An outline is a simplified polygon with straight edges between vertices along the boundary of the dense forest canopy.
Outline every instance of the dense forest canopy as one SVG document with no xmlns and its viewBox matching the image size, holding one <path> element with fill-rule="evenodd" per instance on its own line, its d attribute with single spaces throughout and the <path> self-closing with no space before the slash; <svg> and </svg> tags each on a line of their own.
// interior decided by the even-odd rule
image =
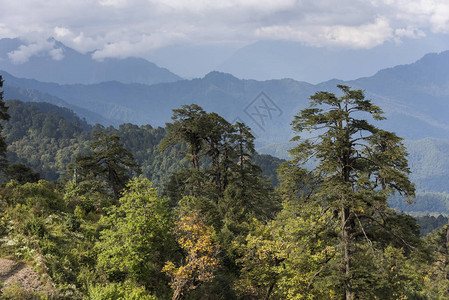
<svg viewBox="0 0 449 300">
<path fill-rule="evenodd" d="M 111 126 L 106 128 L 98 124 L 93 126 L 78 118 L 72 111 L 46 103 L 25 103 L 15 100 L 5 102 L 11 119 L 7 122 L 0 123 L 4 126 L 3 133 L 6 137 L 9 145 L 8 160 L 12 163 L 24 163 L 39 172 L 42 178 L 49 180 L 59 180 L 65 178 L 67 165 L 74 161 L 75 157 L 81 154 L 89 154 L 89 143 L 94 140 L 93 133 L 103 131 L 109 135 L 117 135 L 125 148 L 133 154 L 136 161 L 140 166 L 144 175 L 155 184 L 160 185 L 167 180 L 170 174 L 184 166 L 183 156 L 178 149 L 173 149 L 162 152 L 158 151 L 159 144 L 166 135 L 166 129 L 160 127 L 154 128 L 150 125 L 137 126 L 129 123 L 120 125 L 117 129 Z M 257 164 L 262 168 L 264 173 L 275 183 L 277 183 L 276 168 L 283 161 L 268 155 L 260 155 L 256 154 L 254 158 Z"/>
<path fill-rule="evenodd" d="M 374 122 L 383 118 L 381 109 L 370 102 L 360 90 L 339 86 L 341 93 L 319 92 L 311 96 L 310 107 L 298 112 L 292 124 L 298 143 L 291 151 L 291 160 L 285 161 L 256 153 L 250 127 L 238 122 L 232 124 L 218 114 L 206 111 L 198 105 L 184 105 L 174 111 L 172 120 L 165 128 L 124 124 L 117 127 L 91 126 L 68 110 L 44 103 L 0 102 L 2 138 L 7 161 L 1 169 L 0 202 L 0 257 L 24 261 L 39 274 L 41 284 L 37 288 L 4 283 L 1 296 L 6 299 L 26 298 L 73 299 L 391 299 L 434 299 L 447 298 L 449 261 L 446 218 L 430 216 L 412 217 L 389 208 L 388 199 L 407 207 L 414 197 L 414 186 L 410 181 L 405 149 L 400 138 L 393 133 L 378 128 Z M 301 138 L 304 130 L 312 132 L 315 138 Z M 310 158 L 317 162 L 313 168 L 304 168 Z"/>
</svg>

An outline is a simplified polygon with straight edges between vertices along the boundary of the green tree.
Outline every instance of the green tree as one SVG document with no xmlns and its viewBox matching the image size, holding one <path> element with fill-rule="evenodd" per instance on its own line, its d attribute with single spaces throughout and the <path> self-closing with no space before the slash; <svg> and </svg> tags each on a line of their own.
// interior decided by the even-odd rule
<svg viewBox="0 0 449 300">
<path fill-rule="evenodd" d="M 334 260 L 338 254 L 337 247 L 326 243 L 335 229 L 329 221 L 331 213 L 317 206 L 308 213 L 293 213 L 293 211 L 285 210 L 274 221 L 264 224 L 254 221 L 244 244 L 240 243 L 238 250 L 241 255 L 237 261 L 242 267 L 239 279 L 236 283 L 237 289 L 243 298 L 268 299 L 332 299 L 335 294 L 335 287 L 339 283 L 323 280 L 319 283 L 317 279 L 330 276 L 329 261 Z M 313 288 L 316 283 L 320 284 L 320 288 Z"/>
<path fill-rule="evenodd" d="M 224 220 L 231 218 L 233 222 L 238 223 L 250 219 L 248 216 L 264 218 L 268 216 L 273 216 L 276 208 L 269 184 L 261 175 L 261 169 L 253 163 L 252 158 L 255 152 L 254 147 L 254 137 L 246 125 L 238 122 L 232 125 L 223 118 L 215 113 L 207 113 L 200 107 L 196 105 L 190 105 L 174 110 L 173 124 L 167 124 L 168 132 L 167 136 L 161 143 L 160 150 L 182 143 L 186 145 L 186 154 L 192 165 L 192 169 L 182 170 L 174 174 L 168 185 L 170 189 L 166 192 L 179 202 L 183 195 L 194 195 L 197 200 L 205 198 L 215 202 L 215 207 L 220 210 Z M 199 207 L 192 207 L 193 210 Z"/>
<path fill-rule="evenodd" d="M 387 197 L 395 192 L 401 193 L 407 197 L 414 196 L 414 187 L 408 179 L 409 170 L 407 165 L 406 152 L 401 140 L 393 133 L 382 130 L 370 124 L 366 119 L 383 120 L 382 110 L 364 97 L 362 90 L 352 90 L 346 86 L 338 85 L 343 94 L 340 98 L 329 92 L 318 92 L 310 98 L 311 106 L 297 114 L 292 123 L 295 133 L 302 134 L 307 131 L 312 135 L 307 138 L 296 137 L 292 140 L 300 142 L 290 152 L 293 157 L 290 166 L 294 168 L 311 161 L 317 164 L 311 173 L 315 188 L 307 196 L 304 203 L 318 206 L 331 210 L 336 219 L 340 221 L 339 236 L 339 247 L 341 251 L 341 273 L 340 277 L 346 299 L 353 299 L 358 296 L 360 286 L 356 283 L 358 275 L 354 261 L 360 248 L 355 239 L 361 236 L 370 241 L 367 230 L 375 224 L 382 224 L 378 219 L 388 212 Z"/>
<path fill-rule="evenodd" d="M 446 299 L 449 288 L 449 234 L 448 236 L 449 226 L 446 225 L 438 230 L 435 230 L 429 234 L 424 239 L 431 254 L 430 260 L 417 265 L 421 267 L 417 272 L 423 279 L 425 287 L 424 292 L 428 299 Z"/>
<path fill-rule="evenodd" d="M 226 204 L 223 208 L 228 215 L 232 214 L 233 221 L 237 223 L 247 222 L 253 218 L 266 220 L 273 219 L 276 214 L 279 210 L 279 203 L 275 198 L 269 182 L 261 175 L 262 171 L 253 161 L 253 157 L 255 153 L 254 144 L 254 137 L 251 133 L 249 127 L 242 123 L 238 122 L 233 125 L 233 131 L 230 137 L 231 142 L 228 150 L 230 159 L 229 166 L 226 175 L 226 188 L 224 196 L 224 200 Z"/>
<path fill-rule="evenodd" d="M 129 279 L 144 285 L 152 292 L 163 291 L 166 284 L 161 272 L 164 263 L 168 258 L 174 247 L 174 239 L 171 235 L 170 230 L 172 226 L 171 214 L 165 199 L 158 197 L 156 188 L 146 179 L 139 177 L 134 179 L 128 184 L 127 189 L 119 200 L 119 204 L 110 207 L 100 222 L 106 229 L 100 232 L 99 242 L 95 246 L 98 252 L 97 267 L 105 273 L 111 281 L 122 281 Z"/>
<path fill-rule="evenodd" d="M 157 300 L 157 297 L 152 295 L 145 290 L 145 288 L 139 286 L 132 282 L 128 281 L 123 283 L 108 283 L 104 285 L 102 284 L 97 284 L 90 286 L 88 292 L 89 294 L 87 299 L 97 299 L 120 300 Z"/>
<path fill-rule="evenodd" d="M 252 159 L 255 152 L 254 147 L 254 137 L 247 126 L 242 123 L 231 124 L 215 113 L 206 113 L 198 105 L 190 105 L 174 111 L 173 124 L 167 124 L 168 134 L 162 145 L 161 150 L 167 147 L 184 143 L 187 150 L 185 154 L 191 162 L 191 168 L 181 170 L 173 175 L 167 186 L 167 193 L 171 198 L 171 203 L 176 203 L 181 214 L 192 211 L 199 211 L 204 218 L 207 226 L 213 226 L 217 233 L 222 247 L 220 259 L 223 268 L 218 271 L 216 279 L 211 283 L 203 285 L 197 293 L 204 295 L 215 295 L 220 292 L 223 297 L 234 297 L 234 291 L 230 291 L 225 295 L 219 287 L 230 284 L 240 270 L 234 260 L 240 255 L 236 250 L 239 246 L 234 246 L 233 241 L 237 240 L 244 245 L 250 227 L 249 223 L 254 218 L 265 221 L 272 219 L 279 210 L 279 205 L 268 182 L 261 174 L 261 169 L 255 165 Z"/>
<path fill-rule="evenodd" d="M 4 176 L 7 180 L 11 180 L 12 179 L 17 181 L 18 183 L 23 184 L 27 182 L 35 182 L 39 181 L 40 177 L 39 173 L 34 171 L 33 169 L 22 163 L 19 163 L 15 164 L 9 164 L 4 172 Z"/>
<path fill-rule="evenodd" d="M 200 106 L 193 104 L 191 105 L 183 105 L 181 109 L 175 109 L 172 119 L 173 119 L 173 123 L 167 123 L 167 135 L 161 143 L 160 146 L 160 150 L 164 150 L 168 147 L 181 143 L 185 143 L 187 146 L 185 153 L 187 159 L 191 161 L 193 169 L 199 170 L 200 166 L 200 159 L 202 155 L 202 151 L 204 146 L 204 132 L 211 129 L 206 127 L 204 122 L 206 113 Z"/>
<path fill-rule="evenodd" d="M 74 171 L 75 180 L 78 180 L 77 176 L 84 178 L 88 178 L 95 181 L 96 179 L 100 178 L 107 182 L 116 200 L 120 199 L 120 194 L 131 177 L 132 172 L 139 174 L 141 173 L 139 165 L 134 160 L 132 153 L 126 150 L 120 142 L 120 137 L 113 135 L 108 135 L 101 131 L 94 133 L 95 140 L 90 144 L 93 150 L 93 154 L 78 156 L 75 161 Z"/>
<path fill-rule="evenodd" d="M 5 168 L 6 164 L 6 159 L 7 145 L 6 138 L 2 135 L 1 134 L 2 129 L 3 131 L 3 127 L 0 123 L 0 171 L 1 171 Z M 3 100 L 3 91 L 0 91 L 0 121 L 3 120 L 7 121 L 11 118 L 7 111 L 9 109 L 8 108 Z M 1 74 L 0 76 L 0 88 L 4 87 L 3 86 L 3 82 Z"/>
</svg>

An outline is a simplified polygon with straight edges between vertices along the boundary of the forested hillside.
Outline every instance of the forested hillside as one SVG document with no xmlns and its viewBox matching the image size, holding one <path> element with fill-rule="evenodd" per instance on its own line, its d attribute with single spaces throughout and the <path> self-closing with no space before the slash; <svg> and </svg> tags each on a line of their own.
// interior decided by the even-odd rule
<svg viewBox="0 0 449 300">
<path fill-rule="evenodd" d="M 8 164 L 1 167 L 3 181 L 0 185 L 0 257 L 25 263 L 39 275 L 39 288 L 34 290 L 19 283 L 5 282 L 1 292 L 6 299 L 229 299 L 372 299 L 437 299 L 446 295 L 449 284 L 447 267 L 447 225 L 422 237 L 416 219 L 391 209 L 387 201 L 393 194 L 401 206 L 413 201 L 415 191 L 401 138 L 358 117 L 362 114 L 374 120 L 382 120 L 383 111 L 366 98 L 362 91 L 339 85 L 342 96 L 322 91 L 311 96 L 312 107 L 298 112 L 292 123 L 296 143 L 288 162 L 266 155 L 256 155 L 252 129 L 240 121 L 231 123 L 215 112 L 209 112 L 195 104 L 181 106 L 173 111 L 171 122 L 164 128 L 145 125 L 121 124 L 118 128 L 90 125 L 76 116 L 72 111 L 46 103 L 27 103 L 7 100 L 2 116 L 0 141 L 8 145 Z M 441 226 L 444 219 L 425 216 L 419 220 L 425 234 Z M 303 130 L 316 135 L 314 139 L 301 139 Z M 315 169 L 305 169 L 312 159 Z"/>
<path fill-rule="evenodd" d="M 5 123 L 3 132 L 9 144 L 8 160 L 12 163 L 24 163 L 40 173 L 42 178 L 48 180 L 59 180 L 68 176 L 68 166 L 78 155 L 89 153 L 89 143 L 93 141 L 92 134 L 100 130 L 112 135 L 119 136 L 124 147 L 133 154 L 136 161 L 141 166 L 142 174 L 156 184 L 160 185 L 167 181 L 170 175 L 174 172 L 185 166 L 184 155 L 180 154 L 180 149 L 173 149 L 159 152 L 158 148 L 161 141 L 166 135 L 166 130 L 160 127 L 154 128 L 150 125 L 137 126 L 129 123 L 120 125 L 117 129 L 111 126 L 106 128 L 100 125 L 92 126 L 81 120 L 70 110 L 46 103 L 24 103 L 16 100 L 6 102 L 11 119 Z M 276 170 L 282 161 L 272 156 L 255 154 L 254 160 L 262 169 L 265 175 L 275 183 L 277 182 Z"/>
</svg>

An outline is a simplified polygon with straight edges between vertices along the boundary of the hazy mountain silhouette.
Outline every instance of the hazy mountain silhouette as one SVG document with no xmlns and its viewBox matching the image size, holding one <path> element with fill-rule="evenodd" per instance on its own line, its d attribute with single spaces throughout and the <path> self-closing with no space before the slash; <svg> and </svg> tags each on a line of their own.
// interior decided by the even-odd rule
<svg viewBox="0 0 449 300">
<path fill-rule="evenodd" d="M 449 38 L 443 35 L 434 35 L 423 38 L 426 40 L 405 38 L 400 41 L 389 41 L 370 49 L 349 49 L 341 47 L 315 47 L 307 46 L 300 42 L 286 41 L 259 41 L 241 48 L 215 66 L 215 70 L 233 74 L 238 77 L 259 80 L 288 78 L 313 83 L 318 83 L 335 78 L 343 80 L 352 80 L 356 78 L 374 75 L 378 70 L 401 64 L 408 64 L 418 59 L 427 53 L 443 51 L 447 49 Z M 168 68 L 174 67 L 167 63 Z"/>
<path fill-rule="evenodd" d="M 125 83 L 135 83 L 152 84 L 164 82 L 173 82 L 182 79 L 175 74 L 164 68 L 161 68 L 150 62 L 142 58 L 128 58 L 124 59 L 108 58 L 101 61 L 94 60 L 90 53 L 83 54 L 72 49 L 53 39 L 48 40 L 53 50 L 57 50 L 60 56 L 56 59 L 47 53 L 49 51 L 41 51 L 30 57 L 27 61 L 19 63 L 13 63 L 9 56 L 12 52 L 18 50 L 21 45 L 28 45 L 18 39 L 0 39 L 0 69 L 8 72 L 18 77 L 27 78 L 34 78 L 44 82 L 56 82 L 62 84 L 90 84 L 113 80 Z"/>
<path fill-rule="evenodd" d="M 438 54 L 429 54 L 412 64 L 381 70 L 373 76 L 350 81 L 333 80 L 314 85 L 289 79 L 261 81 L 239 79 L 229 74 L 212 71 L 203 78 L 151 85 L 137 84 L 125 84 L 114 81 L 88 85 L 77 84 L 65 85 L 22 79 L 4 73 L 5 87 L 17 87 L 37 90 L 56 97 L 74 106 L 81 107 L 99 115 L 113 124 L 128 122 L 139 124 L 163 125 L 170 120 L 173 109 L 185 104 L 197 103 L 209 111 L 215 111 L 230 120 L 240 119 L 252 127 L 260 144 L 276 143 L 286 141 L 292 136 L 290 123 L 297 112 L 308 105 L 308 98 L 317 91 L 322 90 L 338 92 L 337 84 L 344 84 L 365 90 L 367 96 L 384 109 L 388 120 L 378 124 L 382 127 L 391 130 L 408 139 L 419 139 L 427 137 L 449 138 L 449 121 L 446 117 L 449 113 L 449 51 Z M 267 99 L 256 98 L 261 95 Z"/>
</svg>

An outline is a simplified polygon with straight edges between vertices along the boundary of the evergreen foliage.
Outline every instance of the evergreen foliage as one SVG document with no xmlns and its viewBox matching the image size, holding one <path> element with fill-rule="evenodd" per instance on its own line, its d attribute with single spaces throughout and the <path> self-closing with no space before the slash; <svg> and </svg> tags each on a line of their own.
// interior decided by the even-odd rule
<svg viewBox="0 0 449 300">
<path fill-rule="evenodd" d="M 12 180 L 14 180 L 21 184 L 23 184 L 27 182 L 37 182 L 40 178 L 40 174 L 36 172 L 31 168 L 22 163 L 18 163 L 16 164 L 9 164 L 4 172 L 4 176 L 3 176 L 7 181 Z"/>
<path fill-rule="evenodd" d="M 130 179 L 133 172 L 137 174 L 141 173 L 140 166 L 134 160 L 132 153 L 126 150 L 120 142 L 120 138 L 114 135 L 110 136 L 100 130 L 93 135 L 94 140 L 90 145 L 93 151 L 92 154 L 77 156 L 73 167 L 75 180 L 78 180 L 78 176 L 81 176 L 83 180 L 105 181 L 113 193 L 116 200 L 118 200 L 122 191 L 127 183 Z"/>
<path fill-rule="evenodd" d="M 413 197 L 414 189 L 408 178 L 406 154 L 400 138 L 369 123 L 374 119 L 382 119 L 382 110 L 364 98 L 363 92 L 340 85 L 342 96 L 320 91 L 311 97 L 312 105 L 298 114 L 293 122 L 298 144 L 292 151 L 292 160 L 282 164 L 272 182 L 280 181 L 275 190 L 261 172 L 272 175 L 280 160 L 256 154 L 250 129 L 243 123 L 231 124 L 217 114 L 207 112 L 197 105 L 184 106 L 174 112 L 173 122 L 166 129 L 124 124 L 118 128 L 87 125 L 67 111 L 45 104 L 35 105 L 9 101 L 10 122 L 3 121 L 12 162 L 5 171 L 0 189 L 0 256 L 18 259 L 31 265 L 51 289 L 44 293 L 27 291 L 24 287 L 11 285 L 3 290 L 3 298 L 36 297 L 57 299 L 342 299 L 446 299 L 449 285 L 449 231 L 445 217 L 422 217 L 417 220 L 406 214 L 400 214 L 390 208 L 386 199 L 396 192 L 395 202 Z M 40 179 L 34 168 L 45 177 L 64 178 L 53 182 Z M 317 162 L 311 170 L 304 167 L 311 158 Z M 312 132 L 312 138 L 303 139 L 304 130 Z M 421 238 L 420 234 L 437 229 Z M 141 167 L 143 175 L 136 177 Z"/>
<path fill-rule="evenodd" d="M 329 92 L 318 92 L 310 97 L 311 103 L 310 107 L 303 110 L 296 116 L 292 124 L 294 131 L 299 134 L 308 131 L 313 135 L 308 139 L 293 138 L 300 143 L 290 151 L 293 159 L 289 166 L 294 168 L 298 165 L 302 165 L 315 158 L 317 163 L 311 174 L 315 187 L 307 197 L 303 199 L 305 209 L 311 204 L 332 212 L 331 222 L 340 222 L 335 231 L 338 237 L 334 246 L 340 252 L 336 260 L 341 266 L 340 274 L 333 274 L 336 291 L 347 299 L 371 296 L 370 286 L 360 283 L 367 280 L 366 274 L 359 274 L 365 267 L 358 266 L 357 259 L 367 255 L 365 251 L 374 246 L 376 232 L 370 230 L 389 229 L 386 220 L 390 214 L 387 201 L 388 196 L 396 192 L 407 197 L 414 196 L 414 187 L 408 179 L 409 172 L 405 149 L 400 139 L 393 133 L 379 129 L 369 123 L 366 119 L 383 120 L 382 110 L 367 100 L 361 90 L 351 90 L 348 86 L 339 86 L 343 94 L 340 98 Z M 360 244 L 365 237 L 367 244 Z"/>
<path fill-rule="evenodd" d="M 165 184 L 173 173 L 187 166 L 183 159 L 184 145 L 172 147 L 164 151 L 158 151 L 159 145 L 166 135 L 166 128 L 154 128 L 149 125 L 139 126 L 131 124 L 123 124 L 117 128 L 97 125 L 93 128 L 77 117 L 69 110 L 45 103 L 23 103 L 16 100 L 6 102 L 11 118 L 8 122 L 0 122 L 4 127 L 4 132 L 9 145 L 7 154 L 8 160 L 11 164 L 23 163 L 39 173 L 41 177 L 47 180 L 61 180 L 67 176 L 67 166 L 74 161 L 77 156 L 89 154 L 91 148 L 90 144 L 94 139 L 91 134 L 98 131 L 103 131 L 108 135 L 115 135 L 120 137 L 120 142 L 126 150 L 132 153 L 136 162 L 140 165 L 143 175 L 148 178 L 155 184 L 161 186 Z M 269 177 L 272 182 L 276 184 L 277 180 L 275 170 L 282 160 L 270 156 L 254 154 L 255 162 L 262 167 L 263 174 Z M 73 177 L 73 167 L 68 174 Z M 44 128 L 53 128 L 48 131 Z"/>
</svg>

